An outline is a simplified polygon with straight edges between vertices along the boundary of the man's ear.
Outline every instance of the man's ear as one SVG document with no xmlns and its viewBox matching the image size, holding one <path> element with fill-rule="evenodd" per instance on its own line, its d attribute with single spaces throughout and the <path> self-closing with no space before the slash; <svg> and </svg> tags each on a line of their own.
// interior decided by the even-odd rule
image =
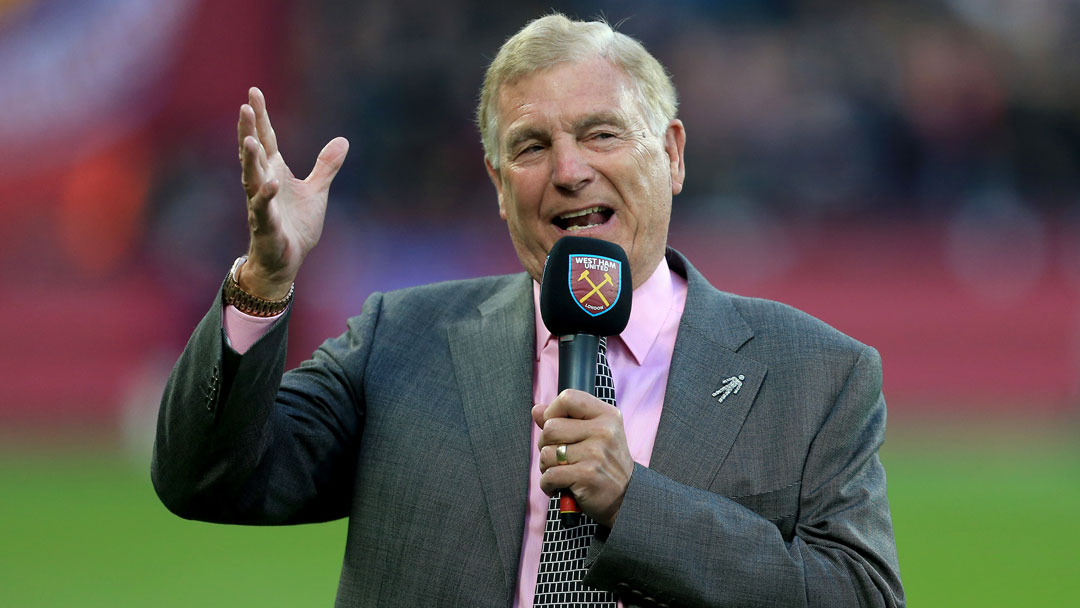
<svg viewBox="0 0 1080 608">
<path fill-rule="evenodd" d="M 669 158 L 669 167 L 671 179 L 672 194 L 676 195 L 681 192 L 685 178 L 684 149 L 686 136 L 683 124 L 679 119 L 673 119 L 669 124 L 664 137 L 664 146 Z"/>
<path fill-rule="evenodd" d="M 504 204 L 503 187 L 501 176 L 498 169 L 494 168 L 490 160 L 486 156 L 484 162 L 489 177 L 496 190 L 497 194 L 500 218 L 505 221 L 507 217 Z"/>
</svg>

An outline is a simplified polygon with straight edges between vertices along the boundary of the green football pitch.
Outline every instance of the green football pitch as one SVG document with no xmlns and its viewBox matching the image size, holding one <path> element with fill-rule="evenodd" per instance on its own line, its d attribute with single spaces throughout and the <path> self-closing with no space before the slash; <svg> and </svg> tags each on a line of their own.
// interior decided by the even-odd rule
<svg viewBox="0 0 1080 608">
<path fill-rule="evenodd" d="M 345 522 L 278 528 L 222 526 L 185 521 L 170 514 L 158 502 L 149 483 L 148 465 L 121 452 L 104 449 L 16 449 L 9 446 L 0 451 L 0 605 L 16 607 L 95 606 L 329 606 L 333 601 L 345 536 Z M 1080 594 L 1080 449 L 1072 433 L 1022 433 L 990 432 L 958 441 L 944 433 L 892 433 L 881 456 L 886 466 L 902 574 L 910 606 L 1072 606 Z"/>
</svg>

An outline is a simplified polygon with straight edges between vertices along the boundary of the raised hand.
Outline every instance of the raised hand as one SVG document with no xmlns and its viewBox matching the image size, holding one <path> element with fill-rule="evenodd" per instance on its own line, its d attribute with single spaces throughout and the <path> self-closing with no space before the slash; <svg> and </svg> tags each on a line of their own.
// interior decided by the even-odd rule
<svg viewBox="0 0 1080 608">
<path fill-rule="evenodd" d="M 348 141 L 341 137 L 333 139 L 322 149 L 310 174 L 303 181 L 295 177 L 283 159 L 269 118 L 263 93 L 255 86 L 249 89 L 249 102 L 241 106 L 237 129 L 240 162 L 242 167 L 242 183 L 246 194 L 250 237 L 248 260 L 240 270 L 238 280 L 242 289 L 254 295 L 271 300 L 281 299 L 287 295 L 303 261 L 319 240 L 323 227 L 330 184 L 341 167 L 349 147 Z"/>
</svg>

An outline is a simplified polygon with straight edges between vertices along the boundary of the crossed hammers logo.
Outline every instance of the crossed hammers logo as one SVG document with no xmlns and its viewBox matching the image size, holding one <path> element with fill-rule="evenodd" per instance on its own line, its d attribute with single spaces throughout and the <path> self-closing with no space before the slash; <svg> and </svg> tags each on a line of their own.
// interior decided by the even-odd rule
<svg viewBox="0 0 1080 608">
<path fill-rule="evenodd" d="M 592 286 L 592 290 L 578 300 L 582 304 L 594 294 L 598 295 L 606 307 L 611 305 L 600 290 L 606 284 L 613 284 L 611 276 L 606 271 L 604 274 L 605 279 L 598 284 L 596 284 L 589 278 L 589 272 L 587 269 L 582 271 L 577 281 L 585 280 Z"/>
</svg>

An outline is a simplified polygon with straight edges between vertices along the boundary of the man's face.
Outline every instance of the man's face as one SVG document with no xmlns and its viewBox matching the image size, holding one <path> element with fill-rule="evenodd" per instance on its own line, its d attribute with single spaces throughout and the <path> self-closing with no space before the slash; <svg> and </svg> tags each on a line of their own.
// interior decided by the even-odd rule
<svg viewBox="0 0 1080 608">
<path fill-rule="evenodd" d="M 488 172 L 498 192 L 500 216 L 506 221 L 516 251 L 524 267 L 536 281 L 541 278 L 547 253 L 558 239 L 566 235 L 586 236 L 617 243 L 627 252 L 636 288 L 652 274 L 665 251 L 672 197 L 681 191 L 684 176 L 683 151 L 685 137 L 681 121 L 672 120 L 663 136 L 652 135 L 630 80 L 623 72 L 601 57 L 575 63 L 565 63 L 530 75 L 501 88 L 497 100 L 499 170 L 488 164 Z"/>
</svg>

